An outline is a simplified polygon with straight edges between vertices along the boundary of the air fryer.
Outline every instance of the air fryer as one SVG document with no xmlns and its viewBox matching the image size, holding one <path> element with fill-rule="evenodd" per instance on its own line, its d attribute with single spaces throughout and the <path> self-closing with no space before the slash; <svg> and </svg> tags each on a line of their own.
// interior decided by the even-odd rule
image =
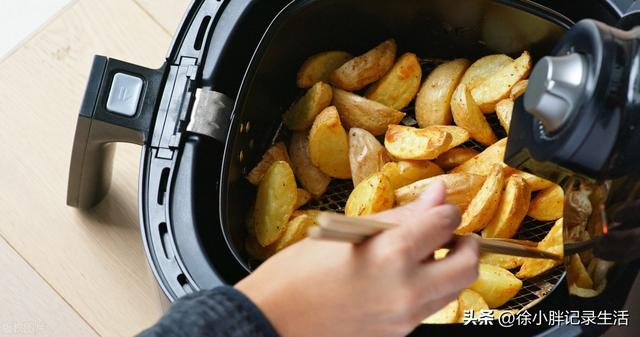
<svg viewBox="0 0 640 337">
<path fill-rule="evenodd" d="M 301 92 L 295 85 L 295 73 L 308 56 L 324 50 L 341 49 L 358 55 L 387 38 L 396 37 L 400 52 L 411 51 L 424 58 L 447 59 L 462 57 L 473 59 L 491 53 L 516 54 L 524 49 L 530 50 L 535 59 L 548 54 L 562 34 L 581 18 L 593 18 L 611 25 L 635 15 L 623 15 L 636 6 L 630 1 L 584 0 L 578 5 L 569 0 L 544 1 L 486 0 L 297 0 L 194 0 L 184 17 L 163 66 L 158 69 L 149 69 L 101 56 L 95 58 L 78 120 L 72 154 L 67 204 L 87 209 L 98 203 L 108 190 L 115 142 L 128 142 L 142 145 L 139 193 L 140 223 L 149 264 L 164 294 L 171 301 L 194 291 L 237 282 L 256 266 L 244 251 L 245 219 L 256 189 L 243 178 L 280 134 L 282 113 Z M 635 275 L 618 269 L 614 287 L 609 287 L 602 296 L 594 299 L 577 299 L 568 295 L 560 273 L 556 276 L 554 289 L 543 299 L 532 304 L 535 310 L 611 310 L 620 308 L 626 299 Z M 601 334 L 603 327 L 550 326 L 544 325 L 515 327 L 509 332 L 528 335 L 571 336 Z M 422 325 L 415 331 L 416 335 L 484 334 L 501 332 L 497 323 L 492 326 Z"/>
</svg>

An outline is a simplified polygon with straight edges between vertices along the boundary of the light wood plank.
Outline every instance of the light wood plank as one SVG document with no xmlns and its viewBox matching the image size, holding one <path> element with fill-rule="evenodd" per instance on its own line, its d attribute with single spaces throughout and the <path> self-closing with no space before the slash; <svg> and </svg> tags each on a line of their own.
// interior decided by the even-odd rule
<svg viewBox="0 0 640 337">
<path fill-rule="evenodd" d="M 47 336 L 51 337 L 60 336 L 98 336 L 67 303 L 63 300 L 4 240 L 0 237 L 0 265 L 4 269 L 0 276 L 0 328 L 0 336 Z"/>
<path fill-rule="evenodd" d="M 119 146 L 116 155 L 112 187 L 107 199 L 94 210 L 83 212 L 67 207 L 65 201 L 68 169 L 76 119 L 93 55 L 102 54 L 151 67 L 160 66 L 170 42 L 170 36 L 138 6 L 130 0 L 80 0 L 47 26 L 10 57 L 0 63 L 0 176 L 0 233 L 39 274 L 102 336 L 130 336 L 156 321 L 162 313 L 160 293 L 148 268 L 138 228 L 137 183 L 140 148 L 132 145 Z"/>
<path fill-rule="evenodd" d="M 192 0 L 134 0 L 169 33 L 172 34 L 177 30 L 178 26 L 181 21 L 182 17 Z"/>
</svg>

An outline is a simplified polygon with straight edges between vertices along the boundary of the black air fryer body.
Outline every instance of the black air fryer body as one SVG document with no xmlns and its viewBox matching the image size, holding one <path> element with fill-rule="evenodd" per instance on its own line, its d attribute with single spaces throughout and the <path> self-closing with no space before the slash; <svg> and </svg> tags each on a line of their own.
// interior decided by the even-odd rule
<svg viewBox="0 0 640 337">
<path fill-rule="evenodd" d="M 368 0 L 194 0 L 183 19 L 163 67 L 153 70 L 99 56 L 95 59 L 78 122 L 70 172 L 68 204 L 78 207 L 89 207 L 97 203 L 108 189 L 113 142 L 133 142 L 143 146 L 140 177 L 140 221 L 149 263 L 164 293 L 171 301 L 199 289 L 234 283 L 249 273 L 247 259 L 243 251 L 244 219 L 255 192 L 243 177 L 271 143 L 280 125 L 281 114 L 300 92 L 294 85 L 297 68 L 312 53 L 332 49 L 343 49 L 358 55 L 388 36 L 396 38 L 401 49 L 411 50 L 422 56 L 445 58 L 462 57 L 473 58 L 494 52 L 514 53 L 527 47 L 537 58 L 549 52 L 559 37 L 579 19 L 592 18 L 614 25 L 637 5 L 632 1 L 582 0 L 579 5 L 570 0 L 511 1 L 507 0 Z M 619 308 L 625 300 L 634 277 L 624 276 L 602 296 L 595 300 L 577 302 L 569 298 L 563 283 L 534 308 L 545 311 L 595 308 L 599 310 Z M 507 35 L 492 46 L 480 42 L 478 29 L 488 18 L 499 24 L 520 26 L 526 37 L 544 29 L 546 36 L 522 42 Z M 422 326 L 415 332 L 419 335 L 489 334 L 498 328 L 453 326 Z M 527 326 L 510 332 L 529 335 L 544 332 L 554 336 L 578 336 L 580 327 L 551 328 L 542 326 Z M 111 103 L 130 103 L 131 95 L 139 97 L 129 116 L 112 112 Z M 113 81 L 118 73 L 141 79 L 139 90 Z M 635 17 L 632 12 L 624 20 Z"/>
</svg>

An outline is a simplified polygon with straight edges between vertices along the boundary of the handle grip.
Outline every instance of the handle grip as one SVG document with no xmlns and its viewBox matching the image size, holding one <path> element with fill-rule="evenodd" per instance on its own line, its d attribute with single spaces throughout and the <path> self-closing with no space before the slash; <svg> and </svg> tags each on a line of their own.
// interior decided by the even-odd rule
<svg viewBox="0 0 640 337">
<path fill-rule="evenodd" d="M 68 181 L 67 202 L 69 206 L 85 209 L 98 204 L 108 191 L 110 185 L 115 143 L 125 142 L 143 145 L 149 138 L 149 131 L 157 103 L 165 66 L 157 70 L 145 68 L 102 56 L 95 56 L 77 122 L 72 151 Z"/>
</svg>

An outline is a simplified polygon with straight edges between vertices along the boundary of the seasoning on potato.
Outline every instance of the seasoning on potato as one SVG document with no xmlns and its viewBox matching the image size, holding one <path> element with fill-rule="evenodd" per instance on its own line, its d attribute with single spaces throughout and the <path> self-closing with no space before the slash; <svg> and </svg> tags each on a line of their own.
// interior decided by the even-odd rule
<svg viewBox="0 0 640 337">
<path fill-rule="evenodd" d="M 384 77 L 377 82 L 370 86 L 364 97 L 383 104 L 391 108 L 399 110 L 405 108 L 413 99 L 417 93 L 421 83 L 422 71 L 417 56 L 412 53 L 404 53 Z"/>
<path fill-rule="evenodd" d="M 495 163 L 491 172 L 478 192 L 474 197 L 467 208 L 462 215 L 461 223 L 455 231 L 456 234 L 468 234 L 483 229 L 493 217 L 501 199 L 505 182 L 505 174 L 503 168 Z"/>
<path fill-rule="evenodd" d="M 468 87 L 464 84 L 460 84 L 456 89 L 451 100 L 451 110 L 455 124 L 467 130 L 475 140 L 484 145 L 488 146 L 496 142 L 497 139 L 491 127 L 479 107 L 474 100 Z"/>
<path fill-rule="evenodd" d="M 526 182 L 532 192 L 546 189 L 554 186 L 556 184 L 551 181 L 523 171 L 515 170 L 516 171 L 512 174 L 522 177 Z"/>
<path fill-rule="evenodd" d="M 465 317 L 464 312 L 471 311 L 473 317 L 479 317 L 481 311 L 490 309 L 489 308 L 488 304 L 480 294 L 470 289 L 465 289 L 458 295 L 459 311 L 463 314 L 458 317 L 458 322 L 463 324 Z"/>
<path fill-rule="evenodd" d="M 452 135 L 445 131 L 434 128 L 425 128 L 421 129 L 399 125 L 389 125 L 388 129 L 385 135 L 385 147 L 392 156 L 398 159 L 409 160 L 428 160 L 437 158 L 438 156 L 449 149 L 452 142 Z"/>
<path fill-rule="evenodd" d="M 343 51 L 326 51 L 314 55 L 308 58 L 302 65 L 297 74 L 297 78 L 296 82 L 298 87 L 303 88 L 308 88 L 318 82 L 323 82 L 328 83 L 330 78 L 330 74 L 353 57 L 350 53 Z"/>
<path fill-rule="evenodd" d="M 328 176 L 337 178 L 346 179 L 351 178 L 351 174 L 349 160 L 349 152 L 348 137 L 341 123 L 337 110 L 333 105 L 325 109 L 317 116 L 309 133 L 309 153 L 312 163 Z"/>
<path fill-rule="evenodd" d="M 349 131 L 349 158 L 353 183 L 355 187 L 363 180 L 373 174 L 380 171 L 383 167 L 390 159 L 385 148 L 380 143 L 372 134 L 363 129 L 357 128 L 351 128 Z"/>
<path fill-rule="evenodd" d="M 506 269 L 512 269 L 516 268 L 520 266 L 524 263 L 524 258 L 520 257 L 493 253 L 481 253 L 480 255 L 479 262 L 482 263 L 497 266 Z"/>
<path fill-rule="evenodd" d="M 394 109 L 382 104 L 343 90 L 338 89 L 334 89 L 333 94 L 333 104 L 337 109 L 346 129 L 350 129 L 355 127 L 364 129 L 376 136 L 384 134 L 387 130 L 387 126 L 391 124 L 397 124 L 405 117 L 405 113 Z"/>
<path fill-rule="evenodd" d="M 301 214 L 296 216 L 291 220 L 287 224 L 286 229 L 283 235 L 274 243 L 276 252 L 281 250 L 305 238 L 307 234 L 307 230 L 316 224 L 313 218 L 305 214 Z"/>
<path fill-rule="evenodd" d="M 502 166 L 507 171 L 507 175 L 516 171 L 504 164 L 503 160 L 506 148 L 507 138 L 504 138 L 488 147 L 483 151 L 474 157 L 451 170 L 452 173 L 458 173 L 463 172 L 476 174 L 485 176 L 489 174 L 493 165 L 498 164 Z"/>
<path fill-rule="evenodd" d="M 515 84 L 511 90 L 510 95 L 510 99 L 513 100 L 524 94 L 528 85 L 528 80 L 525 79 L 520 81 Z"/>
<path fill-rule="evenodd" d="M 564 205 L 564 191 L 558 184 L 541 191 L 531 200 L 528 212 L 528 216 L 540 221 L 547 221 L 556 220 L 562 217 Z"/>
<path fill-rule="evenodd" d="M 318 199 L 323 194 L 324 194 L 331 180 L 329 176 L 325 174 L 312 163 L 309 154 L 309 149 L 308 132 L 293 132 L 290 143 L 289 149 L 292 167 L 296 176 L 302 187 Z"/>
<path fill-rule="evenodd" d="M 447 151 L 436 158 L 437 159 L 433 162 L 440 167 L 445 171 L 449 171 L 458 166 L 477 155 L 479 152 L 471 148 L 458 147 Z"/>
<path fill-rule="evenodd" d="M 255 185 L 259 184 L 266 172 L 271 166 L 274 162 L 279 161 L 285 161 L 289 163 L 290 159 L 287 153 L 287 149 L 284 143 L 278 142 L 270 147 L 263 155 L 261 160 L 249 173 L 246 178 L 251 183 Z"/>
<path fill-rule="evenodd" d="M 522 287 L 522 282 L 510 272 L 506 269 L 491 265 L 481 263 L 479 266 L 479 276 L 477 280 L 469 286 L 469 289 L 473 290 L 482 296 L 489 308 L 497 308 L 504 304 L 514 297 Z"/>
<path fill-rule="evenodd" d="M 361 216 L 373 214 L 393 207 L 394 203 L 394 191 L 390 181 L 383 173 L 376 173 L 359 183 L 352 191 L 346 203 L 345 210 L 345 215 L 350 216 Z"/>
<path fill-rule="evenodd" d="M 397 46 L 394 39 L 388 39 L 367 52 L 348 61 L 333 72 L 330 76 L 330 81 L 334 86 L 347 91 L 357 91 L 364 88 L 365 86 L 378 80 L 384 76 L 393 65 L 396 56 Z"/>
<path fill-rule="evenodd" d="M 332 89 L 329 85 L 322 82 L 317 82 L 308 90 L 306 94 L 299 99 L 290 109 L 286 111 L 283 117 L 283 121 L 288 128 L 292 130 L 304 130 L 309 128 L 313 123 L 317 115 L 323 110 L 331 104 L 332 98 Z"/>
<path fill-rule="evenodd" d="M 481 83 L 501 69 L 505 66 L 513 62 L 512 58 L 503 54 L 493 54 L 482 57 L 471 64 L 464 74 L 459 84 L 464 84 L 472 88 Z"/>
<path fill-rule="evenodd" d="M 446 187 L 446 201 L 458 207 L 461 211 L 465 210 L 473 198 L 483 185 L 485 177 L 473 174 L 465 173 L 454 173 L 450 174 L 445 174 L 421 180 L 398 189 L 395 192 L 396 201 L 400 206 L 414 200 L 425 190 L 427 186 L 435 181 L 442 181 Z"/>
<path fill-rule="evenodd" d="M 297 188 L 295 178 L 292 170 L 287 162 L 283 161 L 276 161 L 270 167 L 259 184 L 256 198 L 254 216 L 254 222 L 256 238 L 260 245 L 265 247 L 273 243 L 279 239 L 286 229 L 286 225 L 290 217 L 294 210 L 297 198 Z"/>
<path fill-rule="evenodd" d="M 512 176 L 507 179 L 505 188 L 496 211 L 494 215 L 482 232 L 482 237 L 493 238 L 510 238 L 514 236 L 526 215 L 529 205 L 531 193 L 527 184 L 521 177 L 516 176 Z"/>
<path fill-rule="evenodd" d="M 389 178 L 394 190 L 420 180 L 439 175 L 444 173 L 442 169 L 437 165 L 428 161 L 410 161 L 403 160 L 396 162 L 389 162 L 384 165 L 381 170 L 382 173 Z"/>
</svg>

